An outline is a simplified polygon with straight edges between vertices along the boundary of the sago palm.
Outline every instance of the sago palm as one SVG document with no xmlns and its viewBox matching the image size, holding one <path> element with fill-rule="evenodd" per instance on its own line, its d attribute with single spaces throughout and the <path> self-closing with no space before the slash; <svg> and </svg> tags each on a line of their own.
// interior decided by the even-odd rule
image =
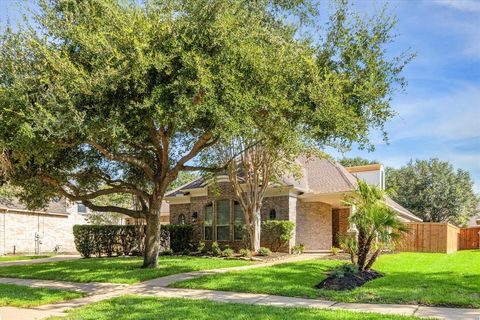
<svg viewBox="0 0 480 320">
<path fill-rule="evenodd" d="M 408 231 L 407 226 L 398 219 L 396 212 L 387 206 L 385 202 L 386 195 L 385 191 L 375 186 L 372 186 L 361 180 L 358 180 L 358 188 L 350 198 L 344 202 L 356 208 L 350 218 L 350 222 L 356 226 L 358 233 L 355 239 L 352 234 L 343 241 L 352 255 L 352 263 L 357 264 L 359 271 L 369 270 L 383 250 L 393 246 L 397 240 L 401 238 L 404 233 Z"/>
</svg>

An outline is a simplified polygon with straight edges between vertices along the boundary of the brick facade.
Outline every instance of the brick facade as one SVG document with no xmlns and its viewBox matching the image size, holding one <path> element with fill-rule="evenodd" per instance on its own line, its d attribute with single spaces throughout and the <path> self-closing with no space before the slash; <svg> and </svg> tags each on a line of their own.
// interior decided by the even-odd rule
<svg viewBox="0 0 480 320">
<path fill-rule="evenodd" d="M 262 221 L 269 220 L 272 209 L 275 210 L 277 220 L 289 220 L 295 223 L 296 227 L 292 238 L 288 247 L 282 249 L 282 251 L 287 251 L 296 244 L 304 244 L 307 250 L 330 250 L 332 243 L 332 210 L 330 205 L 319 202 L 304 202 L 289 194 L 269 196 L 264 198 L 261 210 L 261 217 Z M 170 202 L 170 223 L 175 224 L 179 224 L 179 218 L 182 213 L 185 217 L 185 222 L 194 225 L 195 239 L 204 240 L 205 207 L 214 201 L 228 199 L 231 201 L 231 208 L 235 198 L 234 193 L 229 183 L 219 183 L 218 192 L 213 193 L 210 189 L 207 196 L 191 197 L 190 203 L 175 204 L 174 202 Z M 233 209 L 231 209 L 230 226 L 230 241 L 217 241 L 221 247 L 229 246 L 237 250 L 245 246 L 242 240 L 234 240 Z M 192 218 L 196 212 L 197 218 Z M 206 241 L 207 245 L 212 241 Z"/>
<path fill-rule="evenodd" d="M 56 245 L 60 246 L 60 252 L 76 252 L 73 236 L 73 225 L 78 224 L 86 224 L 85 215 L 76 213 L 58 214 L 9 211 L 4 210 L 0 212 L 0 254 L 25 253 L 35 253 L 35 235 L 38 234 L 40 242 L 40 253 L 52 253 Z"/>
<path fill-rule="evenodd" d="M 348 219 L 350 215 L 350 208 L 342 208 L 340 209 L 333 209 L 332 212 L 332 230 L 333 236 L 332 241 L 332 245 L 338 247 L 339 245 L 339 235 L 343 235 L 347 232 L 349 227 L 349 223 Z"/>
<path fill-rule="evenodd" d="M 305 245 L 305 250 L 330 250 L 332 242 L 332 210 L 331 205 L 320 202 L 305 202 L 299 201 L 297 205 L 296 243 Z"/>
</svg>

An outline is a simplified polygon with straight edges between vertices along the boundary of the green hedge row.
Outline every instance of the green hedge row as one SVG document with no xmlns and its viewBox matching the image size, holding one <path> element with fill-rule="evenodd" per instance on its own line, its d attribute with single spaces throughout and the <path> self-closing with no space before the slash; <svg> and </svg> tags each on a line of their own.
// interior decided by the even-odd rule
<svg viewBox="0 0 480 320">
<path fill-rule="evenodd" d="M 88 257 L 95 256 L 100 257 L 103 255 L 109 256 L 120 255 L 143 254 L 144 241 L 145 237 L 145 226 L 127 225 L 75 225 L 73 228 L 74 239 L 77 251 L 84 257 Z M 165 249 L 170 248 L 173 252 L 178 253 L 190 250 L 194 247 L 193 236 L 193 227 L 190 225 L 165 225 L 161 227 L 161 249 Z"/>
<path fill-rule="evenodd" d="M 73 228 L 74 240 L 77 251 L 84 257 L 98 256 L 99 258 L 103 255 L 109 256 L 116 255 L 129 255 L 135 252 L 141 253 L 143 251 L 144 231 L 143 226 L 127 225 L 75 225 Z"/>
<path fill-rule="evenodd" d="M 188 251 L 192 251 L 196 249 L 196 245 L 194 241 L 193 232 L 193 225 L 173 225 L 164 225 L 161 227 L 162 233 L 162 238 L 170 236 L 170 249 L 175 253 L 180 253 Z"/>
<path fill-rule="evenodd" d="M 261 241 L 264 247 L 268 248 L 274 252 L 278 252 L 283 249 L 288 248 L 288 244 L 290 239 L 292 238 L 295 225 L 292 221 L 280 220 L 268 220 L 261 223 Z"/>
</svg>

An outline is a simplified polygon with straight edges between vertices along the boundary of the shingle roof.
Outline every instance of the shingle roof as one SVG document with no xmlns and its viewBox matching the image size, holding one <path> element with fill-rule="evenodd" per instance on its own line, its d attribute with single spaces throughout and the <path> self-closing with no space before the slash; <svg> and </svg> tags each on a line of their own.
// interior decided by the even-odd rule
<svg viewBox="0 0 480 320">
<path fill-rule="evenodd" d="M 46 208 L 41 209 L 31 210 L 17 198 L 10 198 L 0 197 L 0 209 L 5 209 L 14 210 L 43 212 L 67 214 L 67 206 L 65 198 L 58 201 L 54 201 L 50 202 Z"/>
<path fill-rule="evenodd" d="M 295 161 L 302 166 L 302 177 L 295 177 L 290 173 L 285 174 L 279 182 L 283 185 L 293 186 L 314 193 L 331 193 L 344 192 L 353 190 L 357 187 L 356 178 L 351 174 L 342 166 L 337 163 L 327 159 L 323 159 L 316 157 L 300 157 Z M 166 198 L 184 194 L 190 189 L 201 188 L 206 185 L 202 178 L 197 179 L 178 188 L 166 194 Z"/>
<path fill-rule="evenodd" d="M 334 193 L 354 190 L 357 186 L 356 178 L 351 174 L 342 166 L 337 163 L 327 159 L 315 157 L 299 157 L 297 161 L 303 165 L 307 184 L 307 190 L 316 193 Z"/>
<path fill-rule="evenodd" d="M 205 187 L 205 184 L 204 179 L 200 177 L 200 178 L 197 179 L 179 187 L 173 190 L 166 193 L 164 197 L 170 197 L 184 194 L 186 190 Z"/>
<path fill-rule="evenodd" d="M 413 219 L 415 220 L 422 221 L 422 219 L 421 219 L 412 213 L 407 209 L 402 206 L 389 197 L 387 195 L 386 200 L 386 204 L 392 208 L 399 213 L 407 218 Z"/>
</svg>

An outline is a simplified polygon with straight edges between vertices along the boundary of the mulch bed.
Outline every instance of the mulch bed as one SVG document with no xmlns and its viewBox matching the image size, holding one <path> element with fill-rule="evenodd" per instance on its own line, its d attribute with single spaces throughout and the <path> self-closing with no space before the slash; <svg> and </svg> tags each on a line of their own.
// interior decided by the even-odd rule
<svg viewBox="0 0 480 320">
<path fill-rule="evenodd" d="M 362 271 L 355 274 L 347 274 L 341 278 L 330 276 L 314 287 L 316 288 L 321 289 L 338 290 L 336 291 L 348 290 L 352 290 L 363 285 L 367 282 L 384 276 L 380 273 L 373 270 L 368 271 Z"/>
</svg>

